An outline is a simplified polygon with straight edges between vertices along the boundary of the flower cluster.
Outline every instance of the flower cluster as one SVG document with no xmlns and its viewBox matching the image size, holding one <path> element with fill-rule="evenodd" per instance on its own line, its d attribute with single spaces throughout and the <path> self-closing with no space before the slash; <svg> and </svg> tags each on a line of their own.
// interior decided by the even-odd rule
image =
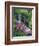
<svg viewBox="0 0 39 46">
<path fill-rule="evenodd" d="M 32 34 L 31 33 L 30 27 L 29 29 L 25 24 L 21 22 L 22 23 L 17 23 L 16 25 L 16 29 L 19 30 L 20 30 L 28 34 Z"/>
</svg>

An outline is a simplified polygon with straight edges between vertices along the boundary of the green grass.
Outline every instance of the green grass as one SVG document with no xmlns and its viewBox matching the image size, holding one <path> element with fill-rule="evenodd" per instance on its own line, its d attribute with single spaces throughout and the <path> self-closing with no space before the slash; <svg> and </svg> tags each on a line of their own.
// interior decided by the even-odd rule
<svg viewBox="0 0 39 46">
<path fill-rule="evenodd" d="M 14 28 L 14 32 L 13 33 L 14 37 L 19 36 L 26 36 L 28 34 L 26 34 L 20 30 L 16 30 L 16 28 Z"/>
</svg>

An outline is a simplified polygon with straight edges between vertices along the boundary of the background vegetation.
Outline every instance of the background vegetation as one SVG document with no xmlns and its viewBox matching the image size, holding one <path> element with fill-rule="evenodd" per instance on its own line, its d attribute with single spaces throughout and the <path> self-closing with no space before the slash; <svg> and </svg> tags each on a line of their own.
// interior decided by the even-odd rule
<svg viewBox="0 0 39 46">
<path fill-rule="evenodd" d="M 18 8 L 14 8 L 13 12 L 14 10 L 14 13 L 13 19 L 14 19 L 13 21 L 13 25 L 14 31 L 12 32 L 12 36 L 15 36 L 13 37 L 18 36 L 27 36 L 27 34 L 25 34 L 25 33 L 21 31 L 16 29 L 16 20 L 17 22 L 16 17 L 17 15 L 21 14 L 22 18 L 24 15 L 25 19 L 25 22 L 26 20 L 25 25 L 31 29 L 32 29 L 32 9 L 28 8 L 29 9 Z"/>
</svg>

